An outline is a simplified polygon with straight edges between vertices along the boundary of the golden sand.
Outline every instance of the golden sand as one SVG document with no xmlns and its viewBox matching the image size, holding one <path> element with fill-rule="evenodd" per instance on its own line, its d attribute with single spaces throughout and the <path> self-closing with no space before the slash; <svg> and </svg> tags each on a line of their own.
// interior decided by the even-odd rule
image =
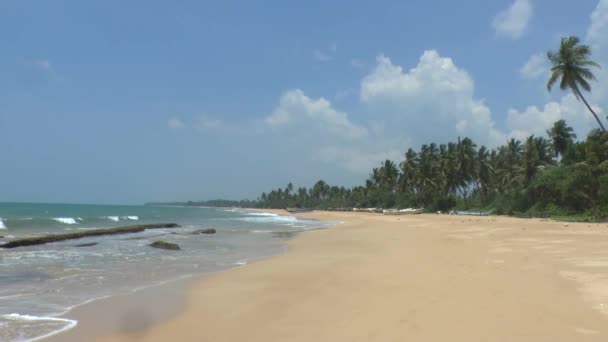
<svg viewBox="0 0 608 342">
<path fill-rule="evenodd" d="M 312 212 L 299 217 L 344 222 L 334 228 L 307 232 L 289 242 L 289 251 L 282 255 L 207 277 L 191 286 L 184 309 L 174 318 L 136 331 L 122 332 L 99 338 L 99 341 L 329 341 L 601 341 L 608 341 L 608 224 L 567 224 L 542 220 L 528 220 L 500 217 L 473 217 L 432 215 L 388 216 L 364 213 Z"/>
</svg>

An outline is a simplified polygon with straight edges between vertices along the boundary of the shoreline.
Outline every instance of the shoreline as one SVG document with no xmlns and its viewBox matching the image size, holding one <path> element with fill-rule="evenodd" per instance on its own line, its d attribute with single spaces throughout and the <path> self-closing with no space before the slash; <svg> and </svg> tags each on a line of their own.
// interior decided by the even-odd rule
<svg viewBox="0 0 608 342">
<path fill-rule="evenodd" d="M 608 337 L 608 307 L 608 259 L 608 226 L 604 224 L 564 223 L 538 219 L 425 215 L 391 217 L 364 213 L 315 212 L 292 215 L 300 218 L 346 222 L 331 229 L 309 231 L 285 242 L 289 251 L 254 263 L 195 279 L 185 291 L 185 305 L 175 315 L 143 327 L 132 325 L 118 331 L 104 331 L 96 341 L 162 341 L 167 339 L 229 341 L 374 341 L 421 340 L 435 341 L 506 340 L 561 341 L 581 340 L 600 341 Z M 59 341 L 79 327 L 65 333 L 50 341 Z"/>
<path fill-rule="evenodd" d="M 32 341 L 59 342 L 79 342 L 85 340 L 91 340 L 112 333 L 118 333 L 122 331 L 142 330 L 169 320 L 179 315 L 186 305 L 188 293 L 193 286 L 211 276 L 249 265 L 270 258 L 276 257 L 288 252 L 288 242 L 307 230 L 295 233 L 292 237 L 287 238 L 280 244 L 284 247 L 277 253 L 248 258 L 244 264 L 237 264 L 225 269 L 194 274 L 188 274 L 175 279 L 166 280 L 156 284 L 150 284 L 133 289 L 128 293 L 119 293 L 90 299 L 69 309 L 62 314 L 51 318 L 75 322 L 74 326 L 64 328 L 36 338 Z M 97 319 L 98 311 L 107 312 L 126 312 L 128 316 L 134 316 L 136 311 L 144 313 L 141 318 L 122 318 L 114 317 L 103 320 Z M 272 209 L 243 208 L 244 211 L 276 214 L 282 216 L 295 216 L 284 210 Z M 310 230 L 332 228 L 331 225 Z"/>
</svg>

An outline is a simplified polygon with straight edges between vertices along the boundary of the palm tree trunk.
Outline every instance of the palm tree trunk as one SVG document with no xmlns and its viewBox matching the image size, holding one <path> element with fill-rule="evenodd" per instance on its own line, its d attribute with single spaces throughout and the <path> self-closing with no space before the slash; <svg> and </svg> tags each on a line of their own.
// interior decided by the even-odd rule
<svg viewBox="0 0 608 342">
<path fill-rule="evenodd" d="M 586 100 L 578 88 L 575 88 L 575 91 L 582 100 L 588 109 L 593 115 L 600 126 L 604 133 L 606 133 L 606 130 L 596 113 L 593 110 L 587 102 Z"/>
</svg>

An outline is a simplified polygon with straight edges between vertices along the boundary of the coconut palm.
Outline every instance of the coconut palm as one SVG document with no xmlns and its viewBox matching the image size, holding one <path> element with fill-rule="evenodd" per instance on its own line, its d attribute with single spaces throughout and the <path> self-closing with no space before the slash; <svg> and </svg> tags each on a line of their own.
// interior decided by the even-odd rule
<svg viewBox="0 0 608 342">
<path fill-rule="evenodd" d="M 597 63 L 590 60 L 591 48 L 587 45 L 581 44 L 578 37 L 571 36 L 562 38 L 559 50 L 556 52 L 548 51 L 547 56 L 552 64 L 552 73 L 547 83 L 547 88 L 550 92 L 555 83 L 560 79 L 560 89 L 565 90 L 569 89 L 572 90 L 576 98 L 582 100 L 588 109 L 595 118 L 602 130 L 606 132 L 605 128 L 597 115 L 593 110 L 584 97 L 581 92 L 581 88 L 586 91 L 591 91 L 591 87 L 588 81 L 597 80 L 589 67 L 601 67 Z"/>
<path fill-rule="evenodd" d="M 551 141 L 552 148 L 555 154 L 556 159 L 561 155 L 563 156 L 569 145 L 571 145 L 576 137 L 576 135 L 573 131 L 573 128 L 567 125 L 564 119 L 555 122 L 551 129 L 547 130 L 547 133 Z"/>
</svg>

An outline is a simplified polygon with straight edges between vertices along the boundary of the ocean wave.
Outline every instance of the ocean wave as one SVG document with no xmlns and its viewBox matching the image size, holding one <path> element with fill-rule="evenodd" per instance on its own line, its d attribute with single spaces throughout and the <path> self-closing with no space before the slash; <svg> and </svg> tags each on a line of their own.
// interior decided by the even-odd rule
<svg viewBox="0 0 608 342">
<path fill-rule="evenodd" d="M 241 218 L 238 220 L 255 223 L 266 223 L 285 224 L 289 225 L 299 221 L 296 217 L 292 216 L 262 216 L 258 215 L 259 216 Z"/>
<path fill-rule="evenodd" d="M 127 219 L 129 220 L 133 220 L 135 221 L 139 220 L 139 217 L 134 215 L 132 216 L 128 216 L 122 217 Z"/>
<path fill-rule="evenodd" d="M 79 322 L 75 320 L 61 318 L 41 316 L 37 316 L 14 313 L 10 314 L 0 315 L 0 320 L 4 320 L 8 322 L 8 324 L 13 323 L 32 323 L 36 322 L 41 323 L 63 323 L 63 325 L 49 332 L 40 335 L 29 337 L 24 340 L 29 342 L 38 341 L 71 329 L 75 327 Z M 0 337 L 2 337 L 2 333 L 0 333 Z M 21 341 L 24 339 L 20 338 L 19 340 Z"/>
<path fill-rule="evenodd" d="M 61 223 L 70 225 L 77 224 L 76 220 L 74 218 L 68 217 L 58 217 L 52 219 L 54 220 Z"/>
<path fill-rule="evenodd" d="M 278 217 L 279 215 L 274 213 L 260 212 L 248 212 L 247 215 L 252 216 L 270 217 Z"/>
<path fill-rule="evenodd" d="M 0 218 L 0 229 L 7 229 L 6 226 L 5 226 L 3 221 L 1 217 Z"/>
<path fill-rule="evenodd" d="M 106 216 L 106 218 L 115 222 L 117 222 L 121 219 L 117 216 Z"/>
</svg>

